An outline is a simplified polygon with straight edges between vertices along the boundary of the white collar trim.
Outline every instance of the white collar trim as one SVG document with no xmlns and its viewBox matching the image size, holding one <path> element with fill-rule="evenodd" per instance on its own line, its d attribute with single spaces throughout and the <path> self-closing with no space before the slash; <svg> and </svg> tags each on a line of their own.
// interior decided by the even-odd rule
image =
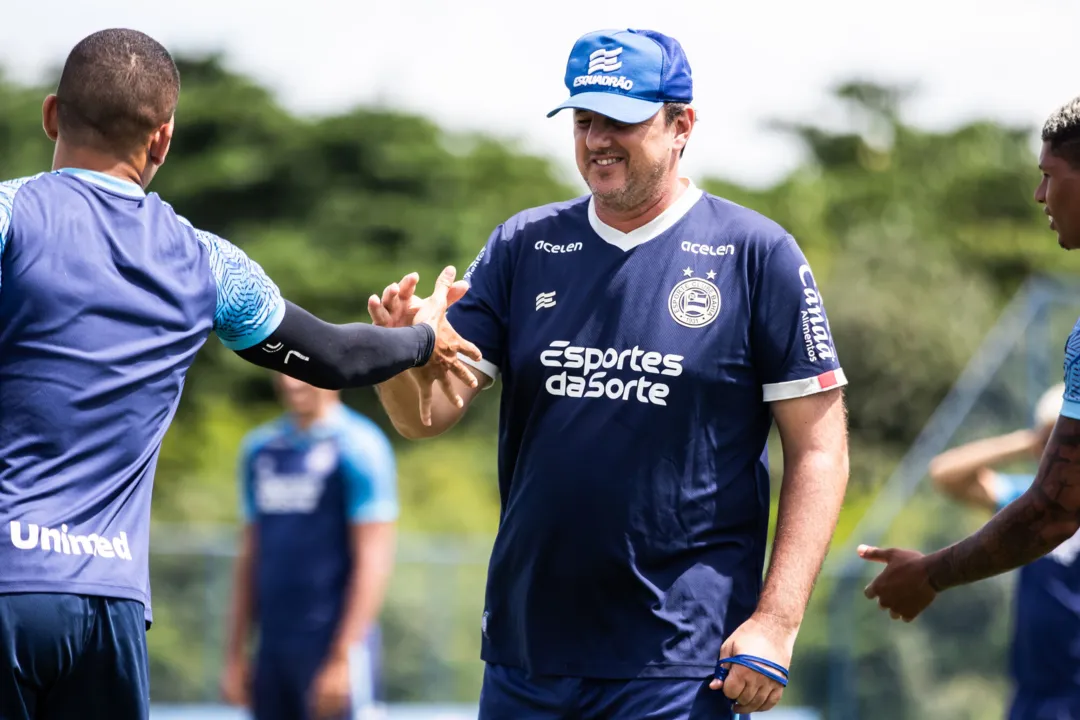
<svg viewBox="0 0 1080 720">
<path fill-rule="evenodd" d="M 597 217 L 594 205 L 594 198 L 590 197 L 588 208 L 588 218 L 592 228 L 600 238 L 624 251 L 628 251 L 660 235 L 684 217 L 689 210 L 700 200 L 704 193 L 689 179 L 683 178 L 688 185 L 678 200 L 650 222 L 628 233 L 623 232 L 606 224 Z"/>
</svg>

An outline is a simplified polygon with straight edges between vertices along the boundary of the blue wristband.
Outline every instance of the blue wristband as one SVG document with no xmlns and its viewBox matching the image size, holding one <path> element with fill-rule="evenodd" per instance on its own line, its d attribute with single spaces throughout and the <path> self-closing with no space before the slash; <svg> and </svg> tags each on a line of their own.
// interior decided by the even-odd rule
<svg viewBox="0 0 1080 720">
<path fill-rule="evenodd" d="M 723 682 L 731 669 L 723 665 L 741 665 L 757 672 L 780 684 L 781 686 L 786 687 L 788 683 L 788 669 L 780 665 L 760 657 L 748 655 L 738 655 L 730 657 L 718 659 L 714 674 L 716 678 Z M 777 670 L 776 674 L 770 670 Z"/>
</svg>

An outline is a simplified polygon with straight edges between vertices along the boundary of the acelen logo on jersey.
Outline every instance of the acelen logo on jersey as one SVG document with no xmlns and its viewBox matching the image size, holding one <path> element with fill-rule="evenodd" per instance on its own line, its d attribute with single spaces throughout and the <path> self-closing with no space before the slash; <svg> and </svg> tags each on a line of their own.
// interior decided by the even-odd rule
<svg viewBox="0 0 1080 720">
<path fill-rule="evenodd" d="M 575 252 L 580 250 L 584 247 L 582 241 L 564 244 L 555 244 L 541 240 L 534 243 L 534 249 L 545 252 L 555 254 Z"/>
<path fill-rule="evenodd" d="M 693 254 L 720 257 L 735 254 L 735 249 L 734 245 L 730 244 L 716 246 L 700 243 L 693 243 L 689 241 L 684 241 L 680 244 L 682 250 Z"/>
<path fill-rule="evenodd" d="M 637 347 L 620 351 L 612 348 L 604 349 L 570 345 L 568 341 L 557 340 L 552 342 L 540 356 L 541 363 L 546 367 L 563 368 L 563 372 L 548 377 L 544 387 L 550 394 L 561 397 L 590 398 L 606 397 L 615 400 L 636 400 L 643 403 L 666 406 L 665 398 L 671 393 L 668 384 L 649 379 L 649 375 L 676 377 L 683 373 L 682 356 L 643 350 Z M 629 379 L 608 376 L 608 372 L 629 370 L 640 375 Z M 582 375 L 572 374 L 565 370 L 582 370 Z"/>
<path fill-rule="evenodd" d="M 122 531 L 112 539 L 92 533 L 87 535 L 69 534 L 68 524 L 61 524 L 59 530 L 30 523 L 26 525 L 25 535 L 20 521 L 10 521 L 10 538 L 15 548 L 27 551 L 40 547 L 42 551 L 59 553 L 67 555 L 88 555 L 106 559 L 117 558 L 131 562 L 132 558 L 126 532 Z"/>
<path fill-rule="evenodd" d="M 835 359 L 835 354 L 827 322 L 824 315 L 820 296 L 816 289 L 811 269 L 807 264 L 799 267 L 799 274 L 804 290 L 804 307 L 801 311 L 801 324 L 803 337 L 808 357 L 812 362 L 816 362 L 818 358 L 824 359 Z"/>
</svg>

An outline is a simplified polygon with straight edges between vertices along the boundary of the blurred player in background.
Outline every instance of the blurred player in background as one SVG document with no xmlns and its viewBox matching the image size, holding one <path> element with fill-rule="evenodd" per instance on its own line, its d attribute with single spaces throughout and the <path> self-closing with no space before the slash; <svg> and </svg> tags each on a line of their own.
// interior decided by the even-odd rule
<svg viewBox="0 0 1080 720">
<path fill-rule="evenodd" d="M 337 391 L 324 390 L 280 374 L 275 385 L 288 414 L 250 433 L 243 443 L 240 478 L 245 524 L 237 563 L 223 687 L 228 702 L 252 707 L 255 720 L 300 720 L 304 718 L 368 718 L 373 707 L 378 645 L 377 620 L 394 563 L 394 533 L 398 510 L 395 458 L 389 441 L 375 423 L 342 405 Z M 247 642 L 257 625 L 258 647 L 252 674 L 248 669 Z"/>
<path fill-rule="evenodd" d="M 1035 479 L 1027 490 L 1001 510 L 977 532 L 956 544 L 926 555 L 913 550 L 859 546 L 858 554 L 867 560 L 886 564 L 885 569 L 865 588 L 866 597 L 874 599 L 896 619 L 913 620 L 944 590 L 988 578 L 1031 563 L 1073 538 L 1080 529 L 1080 325 L 1078 321 L 1065 345 L 1064 370 L 1065 389 L 1061 411 L 1047 442 Z M 1067 250 L 1080 248 L 1080 96 L 1055 111 L 1043 125 L 1039 165 L 1042 175 L 1034 199 L 1045 207 L 1050 229 L 1055 232 L 1059 246 Z M 1080 701 L 1073 700 L 1070 708 L 1057 708 L 1053 717 L 1080 718 Z"/>
<path fill-rule="evenodd" d="M 1011 638 L 1010 669 L 1015 685 L 1009 720 L 1034 720 L 1041 717 L 1061 717 L 1059 710 L 1080 704 L 1080 569 L 1074 565 L 1080 546 L 1079 533 L 1046 555 L 1021 568 L 1018 577 L 1013 633 Z M 1062 408 L 1064 384 L 1046 390 L 1036 405 L 1034 427 L 976 441 L 954 448 L 934 458 L 929 467 L 931 479 L 941 492 L 964 504 L 995 513 L 1022 495 L 1035 480 L 1032 474 L 1003 474 L 995 469 L 1022 460 L 1037 460 L 1042 454 Z"/>
<path fill-rule="evenodd" d="M 259 266 L 226 240 L 195 228 L 146 187 L 165 160 L 173 133 L 180 81 L 174 60 L 158 42 L 134 30 L 103 30 L 84 39 L 69 53 L 56 92 L 43 102 L 43 128 L 55 144 L 53 171 L 0 184 L 0 719 L 53 720 L 61 718 L 131 720 L 148 718 L 149 702 L 146 632 L 151 620 L 148 553 L 152 484 L 160 446 L 179 402 L 186 372 L 211 332 L 244 359 L 329 389 L 369 385 L 415 367 L 429 388 L 451 373 L 475 382 L 458 358 L 458 351 L 480 357 L 445 321 L 445 309 L 466 287 L 453 282 L 453 267 L 443 272 L 418 327 L 389 330 L 364 324 L 330 325 L 288 302 Z"/>
<path fill-rule="evenodd" d="M 499 470 L 502 511 L 491 562 L 481 631 L 485 672 L 480 701 L 480 720 L 571 718 L 598 720 L 720 718 L 772 708 L 779 701 L 805 607 L 829 544 L 845 491 L 848 470 L 842 372 L 811 268 L 793 237 L 777 224 L 748 209 L 704 193 L 679 173 L 679 160 L 695 125 L 690 66 L 677 40 L 645 29 L 585 34 L 572 48 L 564 78 L 572 97 L 555 110 L 572 109 L 577 163 L 591 195 L 524 211 L 497 227 L 466 275 L 472 289 L 453 309 L 454 325 L 483 351 L 483 361 L 470 363 L 485 387 L 502 377 Z M 417 382 L 408 374 L 379 385 L 380 398 L 399 432 L 410 438 L 434 436 L 452 427 L 466 411 L 438 398 L 430 418 L 421 413 Z M 783 444 L 784 472 L 776 536 L 768 575 L 762 583 L 771 505 L 766 442 L 774 418 Z M 410 323 L 416 277 L 408 276 L 368 302 L 375 323 L 393 326 Z M 468 405 L 479 391 L 457 385 Z"/>
</svg>

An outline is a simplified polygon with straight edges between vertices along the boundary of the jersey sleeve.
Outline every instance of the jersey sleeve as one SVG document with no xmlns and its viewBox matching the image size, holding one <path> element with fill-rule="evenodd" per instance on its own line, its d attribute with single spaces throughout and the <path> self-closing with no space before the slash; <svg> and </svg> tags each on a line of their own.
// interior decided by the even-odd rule
<svg viewBox="0 0 1080 720">
<path fill-rule="evenodd" d="M 7 243 L 14 211 L 14 202 L 17 191 L 29 181 L 41 176 L 37 175 L 0 182 L 0 258 L 1 260 Z M 2 274 L 0 274 L 0 287 L 2 287 Z"/>
<path fill-rule="evenodd" d="M 481 351 L 483 358 L 479 363 L 460 355 L 463 362 L 475 367 L 493 380 L 499 379 L 506 352 L 506 332 L 509 303 L 511 268 L 509 253 L 509 243 L 505 238 L 505 225 L 500 225 L 492 234 L 466 272 L 463 278 L 470 286 L 466 295 L 448 310 L 447 318 L 460 335 L 474 344 Z"/>
<path fill-rule="evenodd" d="M 843 385 L 847 382 L 839 362 L 829 326 L 824 303 L 807 260 L 793 237 L 787 234 L 767 251 L 759 267 L 755 295 L 752 305 L 752 342 L 765 402 L 769 402 L 805 396 Z"/>
<path fill-rule="evenodd" d="M 1066 343 L 1064 361 L 1064 374 L 1065 388 L 1061 414 L 1067 417 L 1080 420 L 1080 320 L 1074 327 Z"/>
<path fill-rule="evenodd" d="M 215 333 L 226 347 L 235 351 L 245 350 L 260 343 L 272 334 L 280 324 L 285 312 L 285 304 L 279 289 L 258 264 L 239 248 L 226 240 L 206 231 L 194 229 L 196 235 L 209 251 L 210 267 L 217 290 L 217 301 L 213 326 Z"/>
<path fill-rule="evenodd" d="M 994 500 L 999 511 L 1017 499 L 1026 492 L 1034 480 L 1034 476 L 1017 474 L 995 474 L 993 489 Z"/>
<path fill-rule="evenodd" d="M 399 503 L 397 489 L 396 461 L 390 441 L 382 432 L 374 428 L 346 430 L 341 437 L 341 462 L 345 485 L 347 513 L 351 523 L 390 522 L 396 520 L 399 514 Z"/>
</svg>

